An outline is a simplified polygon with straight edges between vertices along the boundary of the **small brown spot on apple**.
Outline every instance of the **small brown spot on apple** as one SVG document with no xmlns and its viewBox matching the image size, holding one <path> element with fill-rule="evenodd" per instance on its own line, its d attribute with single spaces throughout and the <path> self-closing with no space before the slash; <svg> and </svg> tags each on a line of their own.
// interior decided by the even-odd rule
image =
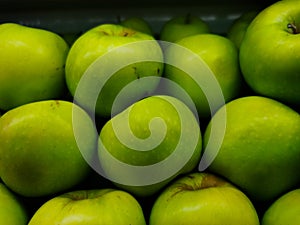
<svg viewBox="0 0 300 225">
<path fill-rule="evenodd" d="M 60 106 L 60 101 L 59 100 L 55 100 L 55 102 L 56 106 Z"/>
<path fill-rule="evenodd" d="M 101 33 L 105 35 L 109 35 L 109 33 L 103 30 L 100 30 Z"/>
<path fill-rule="evenodd" d="M 137 68 L 136 67 L 132 67 L 137 78 L 138 80 L 140 77 L 140 76 L 137 72 Z"/>
<path fill-rule="evenodd" d="M 125 29 L 121 32 L 120 36 L 126 37 L 134 35 L 136 32 L 136 31 L 129 29 Z"/>
</svg>

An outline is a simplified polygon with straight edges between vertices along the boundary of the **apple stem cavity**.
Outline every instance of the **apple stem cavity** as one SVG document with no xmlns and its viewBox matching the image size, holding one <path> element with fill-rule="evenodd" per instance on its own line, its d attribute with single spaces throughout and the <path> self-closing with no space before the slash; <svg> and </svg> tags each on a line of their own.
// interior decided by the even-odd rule
<svg viewBox="0 0 300 225">
<path fill-rule="evenodd" d="M 293 23 L 289 23 L 287 26 L 288 29 L 292 29 L 293 34 L 298 34 L 299 32 L 296 25 Z"/>
</svg>

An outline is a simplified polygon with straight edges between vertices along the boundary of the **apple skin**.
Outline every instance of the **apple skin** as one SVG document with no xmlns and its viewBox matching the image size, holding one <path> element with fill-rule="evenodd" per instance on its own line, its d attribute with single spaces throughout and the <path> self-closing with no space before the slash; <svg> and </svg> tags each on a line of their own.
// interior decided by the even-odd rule
<svg viewBox="0 0 300 225">
<path fill-rule="evenodd" d="M 285 193 L 273 202 L 265 212 L 262 218 L 261 225 L 296 225 L 300 223 L 300 213 L 299 215 L 300 207 L 300 189 L 294 189 Z"/>
<path fill-rule="evenodd" d="M 200 18 L 200 17 L 189 14 L 183 16 L 175 16 L 164 23 L 162 28 L 160 32 L 159 39 L 163 41 L 171 42 L 175 42 L 185 37 L 198 34 L 206 33 L 210 33 L 210 28 L 208 24 Z"/>
<path fill-rule="evenodd" d="M 160 32 L 159 39 L 163 41 L 171 42 L 175 42 L 185 37 L 198 34 L 206 33 L 210 33 L 210 28 L 208 24 L 199 17 L 190 14 L 186 14 L 188 15 L 175 16 L 164 23 L 162 28 Z"/>
<path fill-rule="evenodd" d="M 29 218 L 27 211 L 21 201 L 17 196 L 17 195 L 10 190 L 2 183 L 0 183 L 0 220 L 1 224 L 10 225 L 27 225 Z"/>
<path fill-rule="evenodd" d="M 227 34 L 227 38 L 229 39 L 239 48 L 249 25 L 259 12 L 260 11 L 254 10 L 250 11 L 247 11 L 243 13 L 235 20 L 233 22 L 229 28 L 228 29 Z"/>
<path fill-rule="evenodd" d="M 90 173 L 90 168 L 83 157 L 82 152 L 87 158 L 96 151 L 97 136 L 98 136 L 93 122 L 89 116 L 84 110 L 70 102 L 55 100 L 46 100 L 44 101 L 30 103 L 23 105 L 8 111 L 0 118 L 0 177 L 7 186 L 15 192 L 26 197 L 39 197 L 57 193 L 72 187 L 84 179 Z M 80 129 L 81 135 L 85 142 L 85 148 L 79 149 L 74 134 L 73 130 L 75 126 Z M 73 114 L 77 114 L 77 122 L 73 123 L 72 118 Z"/>
<path fill-rule="evenodd" d="M 56 224 L 73 225 L 83 224 L 88 225 L 129 225 L 127 224 L 136 225 L 146 225 L 146 224 L 142 209 L 138 201 L 133 196 L 126 192 L 115 189 L 91 189 L 89 190 L 82 190 L 74 191 L 62 194 L 51 199 L 46 202 L 35 212 L 28 225 L 52 225 Z"/>
<path fill-rule="evenodd" d="M 150 216 L 150 225 L 170 224 L 175 225 L 220 225 L 240 225 L 242 220 L 242 225 L 259 225 L 259 219 L 253 204 L 247 196 L 237 188 L 225 180 L 213 174 L 207 173 L 194 172 L 175 180 L 162 191 L 156 200 L 152 208 Z"/>
<path fill-rule="evenodd" d="M 144 18 L 140 17 L 129 17 L 125 19 L 120 21 L 120 25 L 122 25 L 129 28 L 145 33 L 149 35 L 154 36 L 154 33 L 151 26 L 150 25 Z"/>
<path fill-rule="evenodd" d="M 240 48 L 240 61 L 241 69 L 247 83 L 257 94 L 276 99 L 290 105 L 299 105 L 300 99 L 299 84 L 300 86 L 300 66 L 299 61 L 300 43 L 298 35 L 294 34 L 292 28 L 288 28 L 289 24 L 297 22 L 296 26 L 298 30 L 300 25 L 298 22 L 300 19 L 299 13 L 300 9 L 300 2 L 295 0 L 289 0 L 285 1 L 277 1 L 260 12 L 249 25 Z"/>
<path fill-rule="evenodd" d="M 187 57 L 182 57 L 182 54 L 177 52 L 179 48 L 174 48 L 171 46 L 166 50 L 165 55 L 166 60 L 171 61 L 178 65 L 190 65 L 191 68 L 195 66 L 193 61 L 189 59 L 195 54 L 203 60 L 216 78 L 218 87 L 220 88 L 225 102 L 227 102 L 238 96 L 242 80 L 242 77 L 240 73 L 238 57 L 238 51 L 234 44 L 228 38 L 213 34 L 199 34 L 184 38 L 174 43 L 191 51 L 191 54 Z M 199 86 L 193 78 L 179 67 L 178 68 L 167 63 L 165 66 L 164 76 L 180 85 L 191 97 L 198 111 L 199 117 L 204 118 L 208 118 L 212 113 L 207 98 L 205 91 Z M 178 94 L 177 90 L 167 84 L 165 88 L 170 95 L 177 97 L 184 101 Z M 222 103 L 218 103 L 215 107 L 214 111 L 220 107 Z M 199 72 L 202 66 L 203 65 L 199 65 Z M 207 81 L 203 81 L 204 85 Z M 199 74 L 199 80 L 201 75 Z"/>
<path fill-rule="evenodd" d="M 125 86 L 134 81 L 140 80 L 139 78 L 155 76 L 160 77 L 163 71 L 163 55 L 161 47 L 155 40 L 153 36 L 127 28 L 123 26 L 115 24 L 102 24 L 87 31 L 76 40 L 72 46 L 68 55 L 66 63 L 66 80 L 69 91 L 74 96 L 79 83 L 82 77 L 91 64 L 97 59 L 103 55 L 105 59 L 105 54 L 114 50 L 115 54 L 108 64 L 106 69 L 114 69 L 119 62 L 125 59 L 150 57 L 154 61 L 141 61 L 127 65 L 117 71 L 111 75 L 101 90 L 95 90 L 100 92 L 95 111 L 97 115 L 104 117 L 110 117 L 112 113 L 115 114 L 123 110 L 138 99 L 142 97 L 147 93 L 153 92 L 160 82 L 144 83 L 140 83 L 137 88 L 132 88 L 130 93 L 127 93 L 129 98 L 124 100 L 123 103 L 116 112 L 112 112 L 113 103 L 116 97 Z M 79 100 L 78 103 L 87 110 L 94 110 L 90 104 L 89 100 Z M 105 68 L 104 71 L 97 72 L 96 77 L 101 80 L 108 73 Z M 127 49 L 122 48 L 119 52 L 117 48 L 129 44 L 133 44 L 138 42 L 143 43 L 141 46 L 137 44 Z M 152 41 L 150 45 L 147 41 Z"/>
<path fill-rule="evenodd" d="M 156 193 L 170 181 L 180 174 L 187 173 L 194 169 L 199 162 L 202 149 L 202 141 L 200 127 L 196 118 L 192 112 L 184 103 L 177 99 L 170 96 L 160 95 L 153 95 L 137 102 L 107 122 L 100 131 L 98 146 L 99 161 L 103 170 L 102 173 L 117 186 L 137 196 L 144 197 L 150 196 Z M 112 160 L 115 158 L 126 165 L 121 165 Z M 112 158 L 106 153 L 112 154 Z M 129 166 L 135 166 L 134 170 Z M 165 164 L 158 164 L 163 161 Z M 163 120 L 164 124 L 158 120 Z"/>
<path fill-rule="evenodd" d="M 64 67 L 66 58 L 69 50 L 69 46 L 62 37 L 55 33 L 47 30 L 29 27 L 13 23 L 5 23 L 0 25 L 0 109 L 6 111 L 15 107 L 34 101 L 59 98 L 64 95 L 66 91 Z"/>
<path fill-rule="evenodd" d="M 217 111 L 204 132 L 204 149 L 210 134 L 211 121 L 217 124 L 219 119 L 223 119 L 221 112 L 226 109 L 226 128 L 224 136 L 215 136 L 215 140 L 222 138 L 222 144 L 212 164 L 208 167 L 208 171 L 223 176 L 239 187 L 254 201 L 264 203 L 272 200 L 288 190 L 296 186 L 300 181 L 300 174 L 294 172 L 300 170 L 300 115 L 295 111 L 289 107 L 275 100 L 261 96 L 246 96 L 231 101 Z"/>
</svg>

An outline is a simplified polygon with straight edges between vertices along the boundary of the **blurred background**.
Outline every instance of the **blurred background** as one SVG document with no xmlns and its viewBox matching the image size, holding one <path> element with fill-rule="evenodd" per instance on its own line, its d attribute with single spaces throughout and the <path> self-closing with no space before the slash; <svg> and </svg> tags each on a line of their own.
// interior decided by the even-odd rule
<svg viewBox="0 0 300 225">
<path fill-rule="evenodd" d="M 120 19 L 131 16 L 140 16 L 147 20 L 152 26 L 155 33 L 159 32 L 163 23 L 175 15 L 191 14 L 200 16 L 201 18 L 209 23 L 214 33 L 224 34 L 233 20 L 240 16 L 243 12 L 251 10 L 259 10 L 277 1 L 273 0 L 246 0 L 242 1 L 232 0 L 203 0 L 199 1 L 191 0 L 181 0 L 175 2 L 171 0 L 161 0 L 143 1 L 135 0 L 131 1 L 113 0 L 42 0 L 0 0 L 0 23 L 9 22 L 15 22 L 30 26 L 48 29 L 60 33 L 67 33 L 82 32 L 92 27 L 101 23 L 112 23 L 116 22 Z"/>
</svg>

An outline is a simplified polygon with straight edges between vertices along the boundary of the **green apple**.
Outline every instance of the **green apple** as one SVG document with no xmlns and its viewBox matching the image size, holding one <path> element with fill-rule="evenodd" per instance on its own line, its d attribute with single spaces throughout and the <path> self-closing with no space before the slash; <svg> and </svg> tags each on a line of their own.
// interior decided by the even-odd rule
<svg viewBox="0 0 300 225">
<path fill-rule="evenodd" d="M 0 183 L 0 222 L 1 224 L 10 225 L 27 225 L 27 224 L 29 217 L 24 205 L 21 201 L 17 196 L 17 195 L 7 188 L 4 184 Z"/>
<path fill-rule="evenodd" d="M 151 26 L 150 25 L 144 18 L 140 17 L 133 16 L 131 17 L 125 18 L 125 19 L 120 21 L 120 25 L 122 25 L 129 28 L 145 33 L 150 35 L 154 36 L 154 33 Z"/>
<path fill-rule="evenodd" d="M 259 219 L 255 209 L 251 201 L 244 193 L 227 181 L 213 174 L 195 172 L 182 177 L 176 180 L 160 193 L 153 206 L 150 216 L 150 225 L 172 224 L 173 225 L 235 225 L 259 225 Z"/>
<path fill-rule="evenodd" d="M 258 11 L 256 10 L 250 10 L 252 11 L 247 11 L 242 13 L 238 18 L 234 20 L 228 29 L 226 36 L 232 41 L 233 41 L 235 45 L 239 48 L 249 25 L 258 13 Z"/>
<path fill-rule="evenodd" d="M 55 100 L 45 100 L 37 102 L 30 103 L 17 107 L 6 112 L 0 119 L 0 177 L 7 186 L 15 192 L 26 197 L 36 197 L 54 194 L 72 187 L 80 182 L 88 175 L 90 168 L 85 159 L 93 154 L 96 150 L 97 134 L 93 121 L 85 111 L 71 102 Z M 76 139 L 74 133 L 75 127 L 85 144 L 80 150 L 77 143 L 81 141 Z M 73 122 L 72 117 L 76 114 L 77 120 Z"/>
<path fill-rule="evenodd" d="M 300 99 L 300 93 L 299 89 L 300 83 L 300 66 L 299 62 L 300 52 L 300 42 L 299 38 L 300 24 L 300 2 L 296 0 L 288 0 L 284 1 L 278 1 L 267 7 L 259 13 L 249 25 L 240 48 L 240 61 L 241 69 L 246 81 L 249 85 L 257 94 L 276 99 L 290 105 L 299 105 Z"/>
<path fill-rule="evenodd" d="M 69 225 L 76 225 L 80 224 L 89 225 L 146 225 L 146 224 L 142 209 L 138 201 L 130 194 L 121 190 L 113 189 L 93 189 L 89 190 L 81 190 L 64 193 L 51 199 L 46 202 L 35 212 L 28 225 L 54 225 L 58 224 Z"/>
<path fill-rule="evenodd" d="M 235 45 L 228 38 L 215 34 L 200 34 L 187 37 L 180 40 L 166 49 L 165 54 L 165 59 L 167 63 L 165 66 L 164 76 L 168 79 L 177 83 L 190 95 L 198 111 L 200 117 L 208 117 L 225 102 L 226 102 L 238 96 L 241 84 L 242 77 L 239 70 L 238 51 Z M 178 94 L 177 90 L 167 84 L 165 88 L 170 95 L 177 97 L 183 100 Z M 223 102 L 218 100 L 218 95 L 221 95 Z M 195 76 L 188 71 L 196 71 Z M 215 102 L 212 110 L 211 108 L 212 102 Z"/>
<path fill-rule="evenodd" d="M 206 33 L 210 33 L 210 29 L 208 23 L 203 20 L 199 17 L 194 15 L 189 14 L 185 15 L 175 16 L 170 19 L 164 23 L 161 29 L 159 37 L 160 40 L 170 42 L 175 42 L 185 37 L 198 34 Z"/>
<path fill-rule="evenodd" d="M 145 82 L 139 78 L 150 77 L 161 77 L 163 70 L 163 53 L 160 46 L 153 36 L 127 28 L 123 26 L 115 24 L 102 24 L 89 30 L 79 37 L 72 46 L 68 55 L 66 63 L 66 81 L 70 92 L 74 97 L 78 104 L 90 111 L 95 110 L 96 114 L 104 117 L 108 117 L 121 111 L 137 100 L 141 98 L 146 94 L 153 92 L 159 84 L 159 79 L 153 79 L 153 82 Z M 127 91 L 119 105 L 116 109 L 116 112 L 112 112 L 113 103 L 117 96 L 126 86 L 134 81 L 138 81 L 136 86 Z M 97 103 L 95 107 L 91 98 L 97 98 Z"/>
<path fill-rule="evenodd" d="M 215 141 L 222 138 L 222 143 L 214 160 L 208 168 L 208 171 L 218 174 L 226 178 L 239 187 L 252 199 L 258 202 L 265 202 L 270 201 L 300 183 L 300 174 L 296 172 L 300 170 L 300 115 L 291 108 L 273 99 L 261 96 L 246 96 L 231 101 L 216 112 L 211 121 L 217 124 L 223 117 L 222 111 L 226 110 L 226 124 L 225 135 L 221 136 L 215 136 Z M 204 146 L 206 146 L 210 133 L 210 123 L 204 133 Z M 210 150 L 205 150 L 208 154 Z"/>
<path fill-rule="evenodd" d="M 264 225 L 298 225 L 300 222 L 300 213 L 299 215 L 300 207 L 300 189 L 294 189 L 285 193 L 273 202 L 265 212 L 262 218 L 261 224 Z"/>
<path fill-rule="evenodd" d="M 64 69 L 65 65 L 65 61 L 69 50 L 69 46 L 62 37 L 55 33 L 44 29 L 30 27 L 13 23 L 5 23 L 0 25 L 0 109 L 6 111 L 23 104 L 35 101 L 59 98 L 66 92 L 65 77 Z"/>
<path fill-rule="evenodd" d="M 135 103 L 108 121 L 103 127 L 100 132 L 98 144 L 98 153 L 101 169 L 99 173 L 106 177 L 120 187 L 138 196 L 146 197 L 156 193 L 170 181 L 180 174 L 188 173 L 195 168 L 199 162 L 202 148 L 202 141 L 200 127 L 196 116 L 183 102 L 173 97 L 164 95 L 154 95 L 143 99 Z"/>
</svg>

